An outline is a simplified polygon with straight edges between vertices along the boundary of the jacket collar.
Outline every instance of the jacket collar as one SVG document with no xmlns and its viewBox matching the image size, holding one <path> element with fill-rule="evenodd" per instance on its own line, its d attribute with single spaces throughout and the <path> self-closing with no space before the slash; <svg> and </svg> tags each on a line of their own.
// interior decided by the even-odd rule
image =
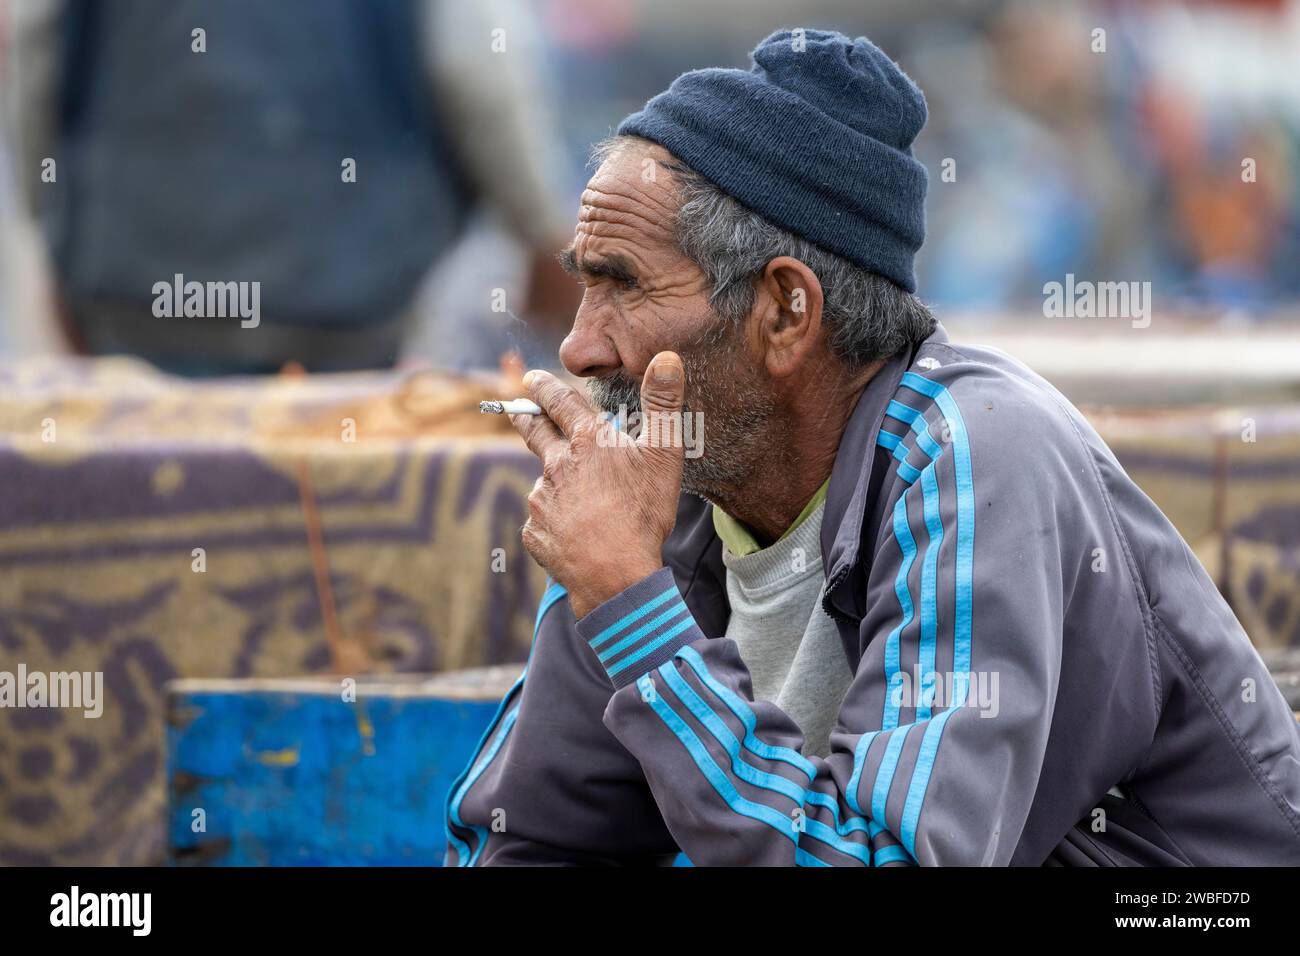
<svg viewBox="0 0 1300 956">
<path fill-rule="evenodd" d="M 841 438 L 830 478 L 821 534 L 822 558 L 827 583 L 822 605 L 831 616 L 857 624 L 865 613 L 863 588 L 842 586 L 850 579 L 865 579 L 871 555 L 862 554 L 862 543 L 868 531 L 864 525 L 869 504 L 877 447 L 876 440 L 882 426 L 887 406 L 899 388 L 902 376 L 912 364 L 920 345 L 890 360 L 868 383 L 862 392 Z M 935 330 L 921 345 L 944 343 L 949 340 L 943 326 L 937 323 Z"/>
<path fill-rule="evenodd" d="M 821 535 L 822 562 L 826 580 L 823 606 L 829 615 L 856 628 L 865 613 L 865 587 L 844 586 L 847 580 L 865 581 L 871 556 L 862 554 L 861 545 L 871 531 L 865 527 L 877 450 L 876 440 L 888 405 L 922 346 L 948 342 L 946 331 L 938 323 L 934 332 L 920 345 L 887 362 L 863 390 L 841 438 L 828 486 Z M 664 548 L 664 559 L 673 569 L 685 601 L 706 633 L 723 634 L 729 614 L 721 541 L 715 533 L 710 504 L 690 494 L 681 495 L 676 527 Z M 855 648 L 846 640 L 846 649 L 856 661 Z"/>
</svg>

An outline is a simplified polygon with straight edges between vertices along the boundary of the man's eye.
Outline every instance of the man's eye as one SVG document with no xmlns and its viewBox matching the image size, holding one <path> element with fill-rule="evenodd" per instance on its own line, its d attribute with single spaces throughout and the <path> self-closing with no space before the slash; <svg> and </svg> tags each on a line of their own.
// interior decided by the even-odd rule
<svg viewBox="0 0 1300 956">
<path fill-rule="evenodd" d="M 622 279 L 618 280 L 618 284 L 621 289 L 625 291 L 631 291 L 639 288 L 638 280 L 634 277 L 627 277 Z"/>
</svg>

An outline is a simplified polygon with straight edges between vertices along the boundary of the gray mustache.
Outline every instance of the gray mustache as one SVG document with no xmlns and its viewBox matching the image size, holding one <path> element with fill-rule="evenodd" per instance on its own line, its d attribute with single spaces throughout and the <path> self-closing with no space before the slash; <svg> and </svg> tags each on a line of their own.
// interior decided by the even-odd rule
<svg viewBox="0 0 1300 956">
<path fill-rule="evenodd" d="M 592 379 L 588 384 L 588 393 L 593 404 L 603 412 L 617 414 L 621 408 L 629 411 L 640 411 L 640 383 L 621 375 L 600 379 Z"/>
</svg>

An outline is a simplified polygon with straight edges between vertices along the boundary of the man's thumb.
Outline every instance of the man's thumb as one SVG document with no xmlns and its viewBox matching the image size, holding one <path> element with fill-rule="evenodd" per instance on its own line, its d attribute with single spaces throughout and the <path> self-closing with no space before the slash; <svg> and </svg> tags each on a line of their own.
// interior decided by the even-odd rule
<svg viewBox="0 0 1300 956">
<path fill-rule="evenodd" d="M 684 372 L 681 359 L 675 352 L 660 352 L 650 363 L 643 378 L 641 389 L 641 407 L 643 419 L 641 433 L 642 443 L 658 447 L 671 447 L 681 444 L 680 413 L 682 409 L 684 392 Z"/>
</svg>

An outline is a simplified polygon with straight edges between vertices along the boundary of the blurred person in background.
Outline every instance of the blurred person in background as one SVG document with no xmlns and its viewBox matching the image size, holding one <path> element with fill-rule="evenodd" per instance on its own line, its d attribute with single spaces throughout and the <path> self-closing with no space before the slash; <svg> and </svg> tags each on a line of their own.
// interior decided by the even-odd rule
<svg viewBox="0 0 1300 956">
<path fill-rule="evenodd" d="M 411 300 L 432 264 L 454 245 L 470 212 L 489 203 L 529 253 L 525 314 L 536 320 L 539 337 L 559 339 L 577 301 L 577 289 L 553 260 L 567 227 L 559 199 L 557 150 L 548 129 L 529 11 L 513 0 L 469 4 L 425 0 L 201 3 L 196 0 L 140 0 L 110 5 L 81 0 L 11 0 L 10 105 L 18 142 L 17 175 L 52 252 L 61 320 L 73 348 L 84 353 L 138 355 L 169 371 L 195 375 L 271 372 L 294 360 L 313 372 L 391 366 L 415 320 Z M 156 283 L 188 283 L 258 283 L 258 319 L 172 314 L 158 317 Z M 482 312 L 491 310 L 493 289 L 483 289 Z"/>
</svg>

